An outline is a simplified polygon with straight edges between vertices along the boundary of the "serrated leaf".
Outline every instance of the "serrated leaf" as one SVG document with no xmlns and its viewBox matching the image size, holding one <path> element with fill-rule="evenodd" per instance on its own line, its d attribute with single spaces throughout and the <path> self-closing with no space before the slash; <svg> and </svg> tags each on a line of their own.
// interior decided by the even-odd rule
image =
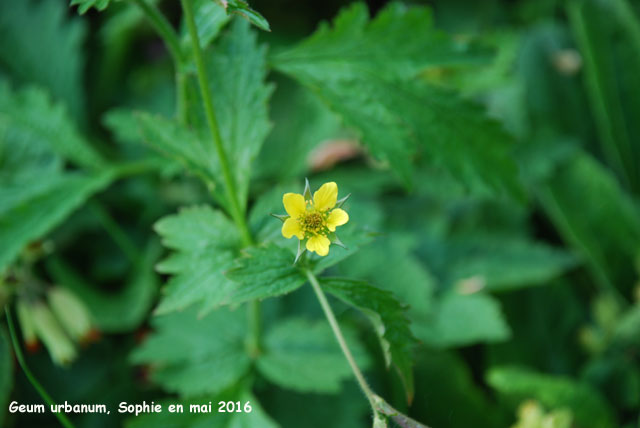
<svg viewBox="0 0 640 428">
<path fill-rule="evenodd" d="M 418 338 L 433 346 L 442 347 L 464 346 L 482 342 L 497 342 L 507 340 L 512 333 L 502 313 L 498 301 L 488 295 L 482 294 L 463 295 L 455 293 L 446 293 L 437 303 L 430 323 L 426 323 L 417 327 L 416 331 Z"/>
<path fill-rule="evenodd" d="M 220 178 L 220 168 L 217 153 L 212 141 L 203 139 L 195 132 L 173 120 L 157 115 L 142 112 L 138 112 L 134 114 L 140 139 L 150 145 L 155 149 L 167 156 L 178 161 L 191 172 L 195 174 L 211 188 L 214 188 L 221 183 Z M 122 112 L 116 118 L 115 129 L 122 130 L 119 124 L 124 121 L 126 117 Z M 134 134 L 123 134 L 124 137 L 133 138 Z"/>
<path fill-rule="evenodd" d="M 13 356 L 8 336 L 3 328 L 0 328 L 0 424 L 4 421 L 7 406 L 13 385 Z"/>
<path fill-rule="evenodd" d="M 193 4 L 194 14 L 194 18 L 201 47 L 204 49 L 217 37 L 221 30 L 228 22 L 230 18 L 223 7 L 215 1 L 209 0 L 194 0 Z M 182 44 L 187 47 L 190 42 L 190 38 L 184 22 L 182 23 Z"/>
<path fill-rule="evenodd" d="M 418 16 L 428 13 L 423 9 L 404 9 L 396 5 L 390 6 L 369 24 L 365 6 L 357 5 L 338 16 L 331 31 L 324 26 L 313 36 L 291 50 L 274 56 L 275 67 L 299 81 L 314 92 L 350 126 L 356 128 L 374 156 L 389 163 L 406 184 L 411 184 L 414 176 L 412 161 L 421 152 L 425 152 L 432 163 L 444 168 L 471 189 L 480 192 L 501 192 L 513 195 L 520 195 L 515 165 L 509 154 L 511 139 L 496 121 L 489 119 L 481 108 L 449 91 L 414 78 L 418 71 L 430 65 L 429 59 L 441 63 L 443 54 L 431 51 L 432 57 L 408 56 L 413 51 L 429 52 L 430 42 L 443 37 L 427 22 L 419 38 L 413 32 Z M 441 49 L 447 43 L 440 39 L 436 46 Z M 444 48 L 444 52 L 458 59 L 457 55 Z M 403 46 L 412 45 L 408 52 L 403 52 Z M 409 37 L 405 32 L 406 28 L 412 33 Z M 399 59 L 395 52 L 402 54 Z"/>
<path fill-rule="evenodd" d="M 15 144 L 34 144 L 45 146 L 55 153 L 69 160 L 81 167 L 98 168 L 105 164 L 101 156 L 94 150 L 89 142 L 79 133 L 64 107 L 61 103 L 52 103 L 48 96 L 43 90 L 33 87 L 13 92 L 8 85 L 0 82 L 0 121 L 5 129 L 3 135 L 7 146 Z"/>
<path fill-rule="evenodd" d="M 150 364 L 153 370 L 151 378 L 169 391 L 177 392 L 183 396 L 193 396 L 218 393 L 231 386 L 249 370 L 250 360 L 244 349 L 244 339 L 246 331 L 245 315 L 244 311 L 216 310 L 203 317 L 198 316 L 198 311 L 191 307 L 184 311 L 155 317 L 151 320 L 155 331 L 131 356 L 132 362 L 139 364 Z"/>
<path fill-rule="evenodd" d="M 70 6 L 78 6 L 78 13 L 82 15 L 86 13 L 89 9 L 94 8 L 99 11 L 105 10 L 110 4 L 111 0 L 71 0 Z"/>
<path fill-rule="evenodd" d="M 40 1 L 25 0 L 17 2 L 7 1 L 0 2 L 0 65 L 7 70 L 16 82 L 37 84 L 48 89 L 56 101 L 64 102 L 75 119 L 83 123 L 86 117 L 84 91 L 82 75 L 85 61 L 82 48 L 87 28 L 80 19 L 67 19 L 68 10 L 63 1 L 50 0 Z M 37 29 L 37 31 L 25 31 L 25 29 Z"/>
<path fill-rule="evenodd" d="M 361 73 L 387 77 L 413 77 L 426 68 L 436 66 L 468 64 L 488 61 L 489 52 L 477 48 L 467 42 L 457 42 L 434 26 L 431 10 L 423 6 L 408 7 L 396 2 L 392 2 L 379 12 L 374 19 L 370 19 L 368 8 L 365 3 L 355 3 L 341 10 L 331 26 L 323 22 L 314 34 L 291 48 L 273 55 L 277 68 L 292 74 L 316 81 L 329 75 L 348 76 Z"/>
<path fill-rule="evenodd" d="M 270 31 L 270 27 L 268 21 L 258 12 L 249 7 L 248 3 L 243 0 L 216 0 L 216 2 L 220 4 L 228 14 L 235 14 L 239 15 L 261 29 L 266 31 Z"/>
<path fill-rule="evenodd" d="M 61 222 L 72 212 L 85 202 L 90 196 L 108 186 L 114 176 L 111 171 L 107 170 L 99 174 L 91 175 L 76 173 L 57 174 L 30 180 L 11 187 L 6 187 L 0 190 L 0 240 L 3 244 L 0 248 L 0 273 L 4 270 L 30 241 L 41 238 Z"/>
<path fill-rule="evenodd" d="M 545 407 L 553 409 L 558 408 L 569 408 L 572 412 L 578 425 L 596 428 L 608 428 L 616 426 L 611 409 L 608 404 L 599 393 L 590 386 L 576 381 L 567 377 L 542 374 L 523 368 L 507 367 L 498 367 L 490 370 L 486 377 L 489 384 L 503 395 L 514 401 L 520 402 L 525 399 L 535 399 L 541 402 Z"/>
<path fill-rule="evenodd" d="M 328 324 L 324 321 L 315 323 L 302 319 L 291 319 L 278 324 L 266 334 L 264 341 L 264 353 L 257 361 L 257 367 L 263 375 L 272 382 L 280 386 L 302 392 L 329 393 L 336 393 L 340 391 L 341 382 L 353 376 L 351 370 L 344 357 Z M 366 354 L 358 342 L 356 335 L 346 329 L 345 337 L 348 344 L 358 362 L 361 369 L 366 368 L 368 362 Z"/>
<path fill-rule="evenodd" d="M 246 204 L 249 181 L 251 174 L 251 165 L 257 156 L 264 141 L 271 128 L 268 116 L 267 102 L 273 90 L 273 85 L 265 83 L 266 75 L 266 49 L 264 45 L 258 45 L 256 34 L 244 20 L 235 20 L 221 38 L 219 43 L 209 51 L 205 52 L 206 67 L 211 85 L 211 94 L 220 128 L 220 132 L 227 154 L 230 159 L 232 172 L 241 203 Z"/>
<path fill-rule="evenodd" d="M 237 303 L 251 300 L 277 296 L 289 293 L 300 287 L 307 279 L 294 263 L 294 256 L 290 251 L 274 245 L 268 245 L 259 247 L 251 247 L 245 250 L 244 255 L 236 260 L 233 269 L 228 270 L 226 275 L 238 284 L 231 298 L 232 302 Z"/>
<path fill-rule="evenodd" d="M 433 293 L 436 286 L 436 282 L 432 275 L 411 251 L 414 244 L 411 239 L 394 234 L 378 239 L 372 244 L 362 249 L 346 263 L 340 265 L 340 270 L 350 277 L 362 278 L 376 286 L 394 293 L 402 302 L 410 302 L 407 314 L 411 322 L 412 331 L 427 320 L 434 303 Z"/>
<path fill-rule="evenodd" d="M 387 365 L 394 364 L 404 384 L 408 401 L 413 400 L 414 386 L 412 370 L 412 347 L 416 341 L 409 328 L 409 322 L 405 315 L 406 307 L 396 300 L 392 293 L 379 289 L 361 281 L 337 278 L 321 278 L 321 285 L 324 290 L 360 310 L 370 319 L 379 338 L 384 352 Z"/>
<path fill-rule="evenodd" d="M 173 274 L 164 291 L 165 295 L 156 310 L 159 314 L 182 309 L 197 302 L 201 302 L 202 312 L 230 302 L 231 295 L 236 285 L 224 275 L 225 270 L 231 268 L 234 257 L 234 253 L 241 243 L 237 230 L 231 221 L 220 212 L 206 206 L 195 206 L 181 209 L 178 214 L 165 217 L 156 223 L 155 230 L 162 238 L 163 245 L 175 251 L 168 258 L 158 264 L 159 272 Z"/>
<path fill-rule="evenodd" d="M 257 46 L 256 37 L 246 22 L 235 21 L 217 44 L 205 53 L 206 68 L 211 86 L 211 95 L 216 113 L 220 134 L 232 174 L 238 199 L 245 209 L 252 164 L 271 126 L 268 120 L 267 101 L 272 91 L 272 85 L 266 84 L 265 46 Z M 137 116 L 141 138 L 163 153 L 180 161 L 192 172 L 196 174 L 211 188 L 224 188 L 225 184 L 217 150 L 205 121 L 200 99 L 196 96 L 190 103 L 190 115 L 191 129 L 173 120 L 138 112 Z M 223 191 L 219 190 L 216 196 L 223 202 Z"/>
</svg>

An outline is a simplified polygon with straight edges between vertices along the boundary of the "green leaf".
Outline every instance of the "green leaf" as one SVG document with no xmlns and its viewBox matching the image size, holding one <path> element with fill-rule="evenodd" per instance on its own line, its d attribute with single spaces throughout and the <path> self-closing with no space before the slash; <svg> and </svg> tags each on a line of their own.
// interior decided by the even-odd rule
<svg viewBox="0 0 640 428">
<path fill-rule="evenodd" d="M 83 78 L 84 60 L 82 49 L 87 29 L 81 19 L 67 19 L 67 9 L 62 1 L 52 0 L 36 1 L 26 0 L 18 2 L 4 1 L 0 2 L 0 64 L 16 82 L 37 84 L 47 88 L 56 101 L 64 102 L 76 121 L 83 122 L 86 117 Z M 25 31 L 25 29 L 37 29 L 37 31 Z"/>
<path fill-rule="evenodd" d="M 340 264 L 340 270 L 350 277 L 355 277 L 365 279 L 377 287 L 393 292 L 403 302 L 410 302 L 407 314 L 411 322 L 412 331 L 416 332 L 416 326 L 426 323 L 434 302 L 433 292 L 436 286 L 436 280 L 411 251 L 415 245 L 412 239 L 400 236 L 394 233 L 378 239 L 372 244 L 362 249 L 356 254 L 350 258 L 348 263 Z"/>
<path fill-rule="evenodd" d="M 64 106 L 60 103 L 53 103 L 43 90 L 33 87 L 14 92 L 7 85 L 0 82 L 0 121 L 5 129 L 6 145 L 30 143 L 48 147 L 52 151 L 81 167 L 98 168 L 104 165 L 102 158 L 82 136 L 75 127 Z"/>
<path fill-rule="evenodd" d="M 506 236 L 478 236 L 472 237 L 466 236 L 460 240 L 453 240 L 452 245 L 454 249 L 448 269 L 451 276 L 448 280 L 453 283 L 470 279 L 479 280 L 490 291 L 512 290 L 533 285 L 544 285 L 554 278 L 560 275 L 576 265 L 576 258 L 567 252 L 544 244 Z"/>
<path fill-rule="evenodd" d="M 489 56 L 487 52 L 476 48 L 467 42 L 458 42 L 434 27 L 431 9 L 423 6 L 407 7 L 399 3 L 393 2 L 379 12 L 374 19 L 370 19 L 368 8 L 365 3 L 355 3 L 343 9 L 334 20 L 332 27 L 323 22 L 314 34 L 288 50 L 276 53 L 273 57 L 277 68 L 302 79 L 317 81 L 332 75 L 336 75 L 341 77 L 362 74 L 389 77 L 413 77 L 426 68 L 435 66 L 456 65 L 486 62 Z"/>
<path fill-rule="evenodd" d="M 212 189 L 221 184 L 219 175 L 220 171 L 218 156 L 212 141 L 201 138 L 193 131 L 181 125 L 177 121 L 160 116 L 142 112 L 136 112 L 134 116 L 138 126 L 139 138 L 163 154 L 178 161 L 191 172 L 195 174 L 207 184 Z M 121 124 L 126 123 L 126 116 L 119 112 L 117 116 L 110 116 L 112 128 L 118 130 L 123 137 L 134 138 L 133 134 L 123 134 Z"/>
<path fill-rule="evenodd" d="M 94 286 L 86 282 L 73 268 L 60 258 L 54 257 L 47 260 L 47 269 L 57 284 L 61 284 L 70 289 L 83 300 L 89 309 L 92 318 L 99 330 L 108 333 L 128 332 L 138 327 L 146 318 L 157 294 L 160 281 L 152 268 L 160 253 L 160 247 L 157 242 L 152 242 L 148 246 L 141 260 L 133 267 L 131 276 L 127 278 L 122 290 L 117 293 L 107 293 L 96 290 Z"/>
<path fill-rule="evenodd" d="M 627 1 L 603 2 L 590 0 L 582 1 L 567 1 L 567 13 L 572 31 L 584 60 L 583 75 L 599 138 L 595 139 L 608 165 L 617 175 L 623 184 L 637 193 L 640 189 L 640 169 L 636 161 L 640 156 L 640 147 L 637 143 L 637 137 L 640 130 L 636 119 L 640 113 L 640 102 L 634 97 L 628 97 L 628 92 L 638 87 L 636 77 L 640 71 L 640 22 L 637 11 Z"/>
<path fill-rule="evenodd" d="M 244 339 L 246 331 L 245 312 L 218 309 L 201 318 L 193 307 L 184 311 L 156 317 L 151 320 L 155 331 L 131 356 L 132 362 L 139 364 L 150 364 L 152 368 L 151 378 L 169 392 L 177 392 L 183 396 L 196 396 L 204 394 L 216 394 L 231 386 L 247 373 L 251 362 L 244 350 Z"/>
<path fill-rule="evenodd" d="M 418 338 L 433 346 L 440 347 L 466 346 L 480 342 L 497 342 L 507 340 L 510 336 L 510 329 L 501 311 L 498 301 L 488 295 L 482 294 L 463 295 L 455 293 L 446 293 L 438 302 L 431 322 L 416 327 Z"/>
<path fill-rule="evenodd" d="M 213 40 L 217 37 L 223 27 L 227 24 L 230 19 L 222 6 L 211 0 L 194 0 L 193 4 L 195 21 L 200 44 L 203 49 L 210 45 Z M 189 46 L 190 38 L 186 26 L 183 19 L 181 42 L 185 47 Z"/>
<path fill-rule="evenodd" d="M 265 47 L 257 45 L 256 36 L 245 21 L 236 21 L 215 46 L 205 53 L 206 66 L 211 86 L 211 92 L 224 149 L 228 158 L 239 199 L 245 209 L 252 164 L 271 126 L 268 119 L 267 101 L 272 91 L 272 85 L 266 84 Z M 198 175 L 210 188 L 225 187 L 225 183 L 217 151 L 209 131 L 206 127 L 200 101 L 198 98 L 191 100 L 191 114 L 192 130 L 173 120 L 143 112 L 136 115 L 142 139 L 163 153 L 180 161 L 192 172 Z M 218 192 L 218 199 L 222 199 L 222 192 Z"/>
<path fill-rule="evenodd" d="M 88 175 L 77 173 L 69 173 L 33 178 L 29 181 L 20 183 L 15 186 L 3 188 L 0 193 L 0 240 L 3 244 L 0 248 L 0 273 L 6 268 L 29 242 L 43 237 L 86 201 L 91 195 L 104 189 L 115 176 L 108 170 L 102 173 L 94 175 Z"/>
<path fill-rule="evenodd" d="M 341 381 L 348 379 L 352 376 L 352 372 L 343 355 L 330 328 L 325 321 L 313 323 L 303 319 L 292 319 L 280 323 L 273 327 L 266 335 L 264 342 L 264 352 L 257 361 L 258 368 L 263 375 L 272 382 L 280 386 L 302 392 L 329 393 L 336 393 L 340 391 Z M 356 335 L 347 330 L 345 337 L 361 368 L 366 367 L 368 361 L 364 351 L 359 345 Z"/>
<path fill-rule="evenodd" d="M 442 35 L 434 30 L 432 25 L 423 25 L 428 12 L 420 8 L 407 10 L 392 4 L 369 23 L 366 8 L 362 5 L 356 5 L 339 15 L 332 30 L 324 26 L 313 36 L 291 50 L 274 56 L 274 67 L 296 79 L 314 92 L 351 127 L 357 129 L 374 156 L 389 163 L 406 184 L 411 184 L 413 177 L 412 159 L 424 151 L 432 163 L 444 168 L 471 189 L 480 192 L 503 192 L 519 195 L 515 165 L 509 155 L 511 140 L 497 122 L 488 118 L 480 107 L 441 87 L 434 86 L 413 77 L 422 69 L 434 63 L 443 64 L 444 58 L 457 62 L 461 56 L 447 48 Z M 429 50 L 434 39 L 438 39 L 435 52 Z M 418 22 L 423 30 L 416 35 L 414 29 Z M 424 57 L 414 52 L 427 52 Z"/>
<path fill-rule="evenodd" d="M 259 28 L 266 31 L 270 31 L 270 27 L 268 21 L 258 12 L 249 7 L 248 3 L 243 0 L 216 0 L 217 3 L 221 5 L 228 14 L 236 14 L 247 20 Z"/>
<path fill-rule="evenodd" d="M 205 53 L 206 66 L 211 86 L 211 96 L 217 116 L 222 140 L 229 159 L 238 197 L 242 204 L 246 203 L 248 188 L 252 165 L 271 127 L 268 117 L 267 102 L 273 90 L 273 85 L 265 83 L 266 75 L 266 49 L 264 45 L 258 45 L 256 35 L 245 21 L 235 20 L 216 46 Z M 231 8 L 233 2 L 228 2 Z"/>
<path fill-rule="evenodd" d="M 557 170 L 545 186 L 540 188 L 538 194 L 545 210 L 564 239 L 587 262 L 595 280 L 605 287 L 625 289 L 629 290 L 632 285 L 633 263 L 640 246 L 640 213 L 633 201 L 621 188 L 613 176 L 591 157 L 585 154 L 578 154 Z"/>
<path fill-rule="evenodd" d="M 376 288 L 364 282 L 346 279 L 334 278 L 321 278 L 321 284 L 323 289 L 337 297 L 344 302 L 357 308 L 365 314 L 371 321 L 380 340 L 385 357 L 387 365 L 394 364 L 403 382 L 409 403 L 413 399 L 414 387 L 412 371 L 412 348 L 416 341 L 410 330 L 408 321 L 405 314 L 406 307 L 397 300 L 390 292 Z"/>
<path fill-rule="evenodd" d="M 165 217 L 156 223 L 155 230 L 162 238 L 163 245 L 175 251 L 157 266 L 159 272 L 173 275 L 166 286 L 163 297 L 155 313 L 160 314 L 183 309 L 196 302 L 201 302 L 202 312 L 230 302 L 231 295 L 236 285 L 224 275 L 225 270 L 231 268 L 234 257 L 234 251 L 240 246 L 240 238 L 234 225 L 224 214 L 207 206 L 196 206 L 182 209 L 178 214 Z"/>
<path fill-rule="evenodd" d="M 0 328 L 0 423 L 4 421 L 6 410 L 13 384 L 13 356 L 9 339 L 4 329 L 5 328 Z"/>
<path fill-rule="evenodd" d="M 99 11 L 105 10 L 110 4 L 111 0 L 70 0 L 70 6 L 78 6 L 78 11 L 81 15 L 86 13 L 90 8 L 94 8 Z"/>
<path fill-rule="evenodd" d="M 303 176 L 310 166 L 309 158 L 312 150 L 316 147 L 328 141 L 335 140 L 347 136 L 341 128 L 340 118 L 332 112 L 315 96 L 289 79 L 280 79 L 270 103 L 270 115 L 274 123 L 273 131 L 268 136 L 255 164 L 256 176 L 263 178 L 278 178 L 282 180 L 293 180 Z M 290 144 L 293 140 L 297 144 Z"/>
<path fill-rule="evenodd" d="M 307 280 L 301 271 L 293 264 L 294 256 L 290 251 L 274 245 L 269 245 L 258 247 L 252 247 L 245 250 L 244 255 L 236 260 L 234 267 L 227 272 L 227 276 L 238 283 L 230 301 L 237 303 L 251 300 L 277 296 L 289 293 L 300 287 Z"/>
<path fill-rule="evenodd" d="M 487 375 L 487 382 L 495 389 L 506 397 L 518 403 L 525 399 L 535 399 L 541 402 L 545 407 L 553 409 L 558 408 L 567 408 L 571 410 L 575 418 L 577 425 L 596 428 L 607 428 L 617 426 L 614 421 L 611 409 L 608 404 L 598 392 L 588 385 L 566 377 L 547 375 L 534 372 L 527 369 L 511 367 L 498 367 L 490 370 Z"/>
</svg>

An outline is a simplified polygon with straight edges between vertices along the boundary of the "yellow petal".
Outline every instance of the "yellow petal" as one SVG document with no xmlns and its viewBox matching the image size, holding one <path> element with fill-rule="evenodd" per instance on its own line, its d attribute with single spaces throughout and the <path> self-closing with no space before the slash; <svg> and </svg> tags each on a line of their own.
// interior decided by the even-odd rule
<svg viewBox="0 0 640 428">
<path fill-rule="evenodd" d="M 348 222 L 349 218 L 348 214 L 343 210 L 339 208 L 335 208 L 337 209 L 332 210 L 327 220 L 327 226 L 330 231 L 333 232 L 335 231 L 336 227 L 346 224 Z"/>
<path fill-rule="evenodd" d="M 284 223 L 282 227 L 282 235 L 288 239 L 295 235 L 299 239 L 304 239 L 304 233 L 301 228 L 299 223 L 296 219 L 292 218 L 288 218 Z"/>
<path fill-rule="evenodd" d="M 312 237 L 307 240 L 306 247 L 310 252 L 315 252 L 321 256 L 325 256 L 329 253 L 330 240 L 325 236 L 321 235 L 317 235 Z"/>
<path fill-rule="evenodd" d="M 336 204 L 338 192 L 337 184 L 334 182 L 329 182 L 324 184 L 315 192 L 313 197 L 314 201 L 314 206 L 316 210 L 323 211 L 333 208 Z"/>
<path fill-rule="evenodd" d="M 306 206 L 304 198 L 302 195 L 293 193 L 286 193 L 283 197 L 283 202 L 285 209 L 290 216 L 296 218 L 306 211 Z"/>
</svg>

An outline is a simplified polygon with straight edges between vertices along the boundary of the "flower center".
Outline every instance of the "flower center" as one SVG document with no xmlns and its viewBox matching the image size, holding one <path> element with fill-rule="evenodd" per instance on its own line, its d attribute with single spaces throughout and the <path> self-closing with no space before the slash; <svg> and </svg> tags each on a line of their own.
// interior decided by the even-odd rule
<svg viewBox="0 0 640 428">
<path fill-rule="evenodd" d="M 322 214 L 317 212 L 311 212 L 303 215 L 301 219 L 301 223 L 304 229 L 309 232 L 316 234 L 323 230 L 325 227 L 325 220 Z"/>
</svg>

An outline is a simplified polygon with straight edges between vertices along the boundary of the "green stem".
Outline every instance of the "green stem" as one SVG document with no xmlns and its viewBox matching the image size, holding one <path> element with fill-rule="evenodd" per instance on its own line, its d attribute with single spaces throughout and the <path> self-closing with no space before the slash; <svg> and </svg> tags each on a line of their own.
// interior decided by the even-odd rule
<svg viewBox="0 0 640 428">
<path fill-rule="evenodd" d="M 353 356 L 343 335 L 338 322 L 328 301 L 315 275 L 309 269 L 305 269 L 306 275 L 317 297 L 336 338 L 357 380 L 360 387 L 370 403 L 371 407 L 376 415 L 378 412 L 375 399 L 375 395 L 366 381 Z"/>
<path fill-rule="evenodd" d="M 243 210 L 240 205 L 234 181 L 222 140 L 216 115 L 211 96 L 210 86 L 197 33 L 192 4 L 192 0 L 181 0 L 183 12 L 190 37 L 197 73 L 201 95 L 208 125 L 218 156 L 224 179 L 229 213 L 240 231 L 244 245 L 249 246 L 253 244 L 253 239 L 250 233 Z M 247 312 L 250 327 L 247 345 L 249 354 L 255 357 L 260 354 L 260 303 L 256 300 L 248 303 Z"/>
<path fill-rule="evenodd" d="M 186 76 L 184 71 L 185 57 L 181 49 L 179 37 L 171 24 L 155 5 L 147 0 L 132 0 L 143 12 L 158 34 L 163 40 L 171 56 L 174 63 L 176 76 L 176 113 L 180 122 L 185 124 L 187 115 L 186 104 Z"/>
<path fill-rule="evenodd" d="M 6 317 L 9 331 L 14 351 L 19 364 L 29 381 L 49 407 L 57 405 L 57 404 L 38 381 L 28 367 L 25 361 L 15 330 L 9 305 L 6 305 L 5 310 Z M 74 426 L 64 413 L 56 412 L 55 415 L 63 427 L 67 428 L 74 428 Z"/>
<path fill-rule="evenodd" d="M 190 36 L 192 48 L 196 66 L 199 84 L 207 121 L 210 131 L 218 156 L 226 187 L 227 201 L 229 205 L 229 210 L 231 215 L 242 234 L 245 244 L 250 245 L 252 241 L 244 216 L 238 200 L 234 181 L 222 140 L 211 96 L 210 86 L 203 58 L 196 27 L 192 4 L 192 0 L 182 0 L 184 16 Z"/>
</svg>

